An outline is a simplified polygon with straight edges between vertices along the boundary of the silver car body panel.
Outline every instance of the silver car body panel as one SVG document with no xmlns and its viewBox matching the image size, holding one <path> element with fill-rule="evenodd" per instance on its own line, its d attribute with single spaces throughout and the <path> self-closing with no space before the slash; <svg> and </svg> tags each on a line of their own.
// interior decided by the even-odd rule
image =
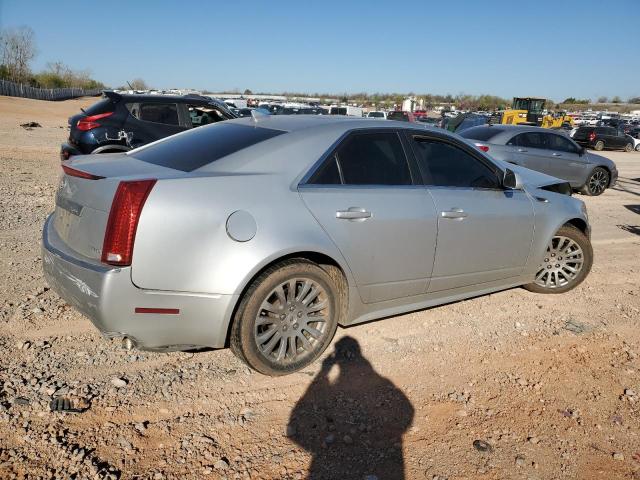
<svg viewBox="0 0 640 480">
<path fill-rule="evenodd" d="M 582 155 L 575 153 L 552 149 L 526 148 L 507 144 L 517 135 L 529 132 L 538 132 L 547 135 L 557 135 L 569 140 L 571 138 L 563 133 L 539 127 L 515 125 L 494 125 L 486 128 L 495 129 L 498 133 L 486 141 L 467 140 L 471 143 L 479 143 L 489 146 L 488 154 L 493 158 L 515 164 L 568 181 L 572 187 L 577 189 L 584 186 L 595 167 L 605 167 L 611 174 L 610 186 L 615 185 L 618 173 L 615 163 L 609 159 L 591 152 L 585 151 Z"/>
<path fill-rule="evenodd" d="M 252 280 L 269 265 L 285 257 L 313 254 L 328 257 L 343 270 L 349 287 L 348 314 L 340 323 L 348 325 L 470 297 L 531 282 L 551 236 L 567 221 L 579 221 L 589 225 L 582 201 L 537 187 L 559 182 L 556 178 L 491 159 L 500 169 L 513 168 L 523 184 L 521 191 L 443 188 L 418 185 L 397 187 L 312 186 L 303 183 L 320 159 L 348 133 L 358 129 L 391 128 L 425 132 L 425 128 L 400 122 L 328 117 L 274 117 L 260 120 L 257 125 L 289 132 L 239 151 L 188 173 L 137 161 L 135 150 L 122 154 L 76 157 L 68 163 L 70 167 L 106 178 L 92 181 L 63 175 L 55 212 L 48 219 L 43 231 L 43 262 L 46 279 L 53 289 L 84 314 L 108 337 L 129 335 L 143 348 L 224 347 L 235 306 Z M 118 268 L 100 264 L 102 240 L 113 195 L 120 180 L 158 178 L 146 202 L 139 221 L 131 267 Z M 229 234 L 226 221 L 237 211 L 256 229 L 249 241 L 238 241 Z M 178 315 L 135 313 L 137 307 L 178 309 Z M 371 212 L 367 219 L 337 218 L 336 211 Z M 464 219 L 444 218 L 441 213 L 458 207 L 468 214 Z M 75 217 L 67 228 L 58 217 Z M 253 126 L 249 118 L 231 121 Z M 461 137 L 437 130 L 460 143 Z M 191 131 L 205 131 L 216 124 Z"/>
</svg>

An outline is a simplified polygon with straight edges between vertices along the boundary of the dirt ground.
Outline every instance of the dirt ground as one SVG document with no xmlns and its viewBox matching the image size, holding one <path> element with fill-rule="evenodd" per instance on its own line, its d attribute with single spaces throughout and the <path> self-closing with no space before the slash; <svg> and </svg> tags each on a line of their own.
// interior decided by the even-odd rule
<svg viewBox="0 0 640 480">
<path fill-rule="evenodd" d="M 346 478 L 468 479 L 640 478 L 640 153 L 605 152 L 619 166 L 619 185 L 597 198 L 584 198 L 592 221 L 595 258 L 592 273 L 580 287 L 568 294 L 543 296 L 516 289 L 341 330 L 323 358 L 303 372 L 281 378 L 269 378 L 250 371 L 227 350 L 164 354 L 121 350 L 119 342 L 104 340 L 87 319 L 65 305 L 46 285 L 41 271 L 40 238 L 43 221 L 53 208 L 55 188 L 60 171 L 58 148 L 67 135 L 67 117 L 96 100 L 86 99 L 55 103 L 0 97 L 0 478 L 206 478 L 255 479 Z M 51 413 L 49 401 L 64 394 L 86 409 L 83 413 Z M 43 127 L 26 130 L 18 124 L 37 120 Z"/>
</svg>

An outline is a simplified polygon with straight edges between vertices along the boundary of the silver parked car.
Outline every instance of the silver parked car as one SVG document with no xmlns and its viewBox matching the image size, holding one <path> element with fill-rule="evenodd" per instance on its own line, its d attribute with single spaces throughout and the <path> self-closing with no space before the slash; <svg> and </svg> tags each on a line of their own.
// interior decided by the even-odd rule
<svg viewBox="0 0 640 480">
<path fill-rule="evenodd" d="M 563 133 L 539 127 L 512 125 L 488 125 L 470 128 L 461 132 L 461 136 L 475 142 L 477 147 L 486 152 L 495 158 L 519 165 L 563 179 L 569 182 L 572 188 L 588 195 L 600 195 L 608 188 L 613 186 L 617 180 L 618 172 L 614 162 L 602 156 L 587 151 Z"/>
<path fill-rule="evenodd" d="M 253 368 L 270 376 L 294 372 L 315 360 L 330 343 L 338 324 L 345 326 L 523 285 L 534 292 L 559 293 L 572 289 L 586 277 L 592 265 L 589 225 L 584 203 L 571 197 L 565 181 L 492 159 L 456 135 L 408 123 L 329 116 L 256 116 L 197 128 L 125 153 L 78 157 L 66 163 L 56 199 L 56 209 L 43 226 L 43 267 L 50 286 L 87 317 L 108 337 L 123 337 L 125 346 L 159 350 L 230 347 Z"/>
</svg>

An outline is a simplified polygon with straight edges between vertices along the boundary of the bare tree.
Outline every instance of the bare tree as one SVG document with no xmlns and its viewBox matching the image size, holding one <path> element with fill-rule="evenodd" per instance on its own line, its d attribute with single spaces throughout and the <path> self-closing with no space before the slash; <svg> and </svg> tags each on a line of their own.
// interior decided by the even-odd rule
<svg viewBox="0 0 640 480">
<path fill-rule="evenodd" d="M 133 90 L 148 90 L 149 88 L 147 84 L 144 80 L 140 78 L 135 78 L 137 79 L 132 80 L 129 84 Z"/>
<path fill-rule="evenodd" d="M 5 66 L 9 80 L 17 82 L 24 82 L 29 80 L 30 72 L 30 63 L 36 55 L 35 36 L 33 30 L 29 27 L 23 26 L 17 29 L 6 29 L 0 33 L 0 47 L 1 63 Z"/>
</svg>

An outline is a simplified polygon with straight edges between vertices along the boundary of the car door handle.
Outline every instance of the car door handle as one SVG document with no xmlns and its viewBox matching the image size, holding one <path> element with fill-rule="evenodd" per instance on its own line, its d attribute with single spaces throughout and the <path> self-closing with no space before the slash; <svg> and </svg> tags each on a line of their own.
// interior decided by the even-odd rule
<svg viewBox="0 0 640 480">
<path fill-rule="evenodd" d="M 528 150 L 519 148 L 519 149 L 516 150 L 521 153 L 525 153 L 529 151 Z"/>
<path fill-rule="evenodd" d="M 552 152 L 552 156 L 557 157 L 561 157 L 562 155 L 562 154 L 554 152 L 553 154 Z"/>
<path fill-rule="evenodd" d="M 453 219 L 460 219 L 460 220 L 465 218 L 469 215 L 461 209 L 459 208 L 453 208 L 450 210 L 441 212 L 441 216 L 442 218 Z"/>
<path fill-rule="evenodd" d="M 363 208 L 357 207 L 351 207 L 346 210 L 342 210 L 336 211 L 336 218 L 340 219 L 353 220 L 363 220 L 371 218 L 372 214 L 368 211 Z"/>
</svg>

